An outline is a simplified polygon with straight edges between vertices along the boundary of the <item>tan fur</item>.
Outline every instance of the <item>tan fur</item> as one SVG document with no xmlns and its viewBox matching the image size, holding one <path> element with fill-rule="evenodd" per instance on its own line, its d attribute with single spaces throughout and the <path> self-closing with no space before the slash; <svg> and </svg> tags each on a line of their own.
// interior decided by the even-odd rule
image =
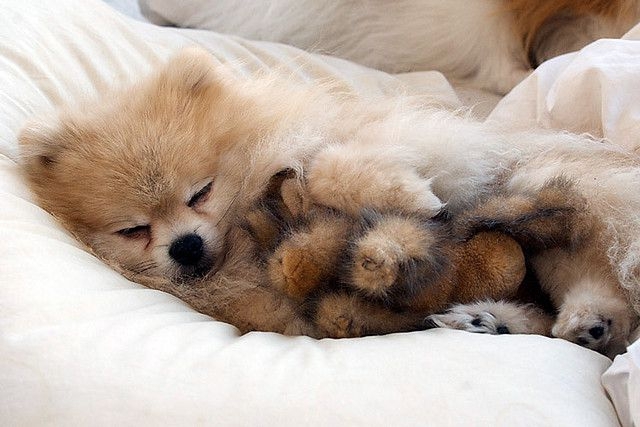
<svg viewBox="0 0 640 427">
<path fill-rule="evenodd" d="M 327 295 L 319 301 L 315 314 L 319 336 L 324 336 L 340 338 L 359 337 L 376 334 L 385 334 L 398 332 L 413 331 L 423 324 L 424 314 L 415 312 L 395 312 L 378 304 L 369 302 L 354 294 L 340 293 Z"/>
<path fill-rule="evenodd" d="M 520 283 L 524 278 L 526 271 L 524 255 L 519 244 L 512 238 L 502 233 L 490 232 L 485 232 L 477 235 L 467 243 L 454 260 L 455 265 L 465 266 L 465 268 L 457 270 L 457 276 L 452 282 L 465 285 L 457 287 L 451 300 L 461 303 L 469 303 L 474 302 L 482 298 L 492 298 L 497 300 L 514 298 L 517 290 L 511 284 L 515 282 Z M 486 277 L 493 278 L 490 292 L 484 291 L 487 283 L 482 280 Z"/>
<path fill-rule="evenodd" d="M 224 69 L 214 65 L 207 53 L 191 48 L 139 84 L 26 128 L 20 137 L 25 175 L 40 204 L 55 215 L 99 256 L 135 280 L 178 295 L 199 310 L 238 326 L 242 331 L 263 330 L 314 335 L 319 333 L 300 316 L 298 303 L 270 285 L 268 274 L 255 257 L 255 241 L 238 223 L 265 191 L 273 174 L 288 168 L 307 178 L 309 191 L 314 203 L 353 215 L 364 207 L 430 216 L 445 206 L 453 212 L 462 212 L 499 183 L 512 194 L 536 194 L 552 179 L 565 174 L 587 201 L 584 206 L 600 224 L 582 247 L 537 253 L 536 260 L 538 278 L 560 309 L 558 333 L 575 340 L 594 317 L 612 321 L 614 334 L 605 346 L 623 343 L 637 318 L 630 305 L 640 294 L 637 286 L 640 270 L 634 237 L 640 230 L 633 213 L 640 209 L 640 198 L 635 197 L 640 168 L 637 158 L 612 147 L 572 135 L 535 132 L 512 134 L 489 124 L 476 123 L 442 111 L 419 109 L 402 99 L 372 103 L 329 94 L 322 86 L 300 87 L 265 76 L 243 81 L 231 77 Z M 202 235 L 204 256 L 197 266 L 179 266 L 170 256 L 168 248 L 185 233 Z M 196 204 L 189 201 L 210 182 L 211 188 Z M 608 294 L 615 307 L 597 301 Z"/>
<path fill-rule="evenodd" d="M 426 229 L 418 222 L 395 216 L 390 216 L 381 219 L 380 223 L 355 242 L 357 249 L 354 255 L 353 263 L 355 267 L 351 270 L 352 282 L 364 293 L 373 297 L 385 297 L 401 274 L 398 266 L 413 259 L 417 260 L 429 255 L 430 249 L 438 247 L 441 243 L 438 236 L 431 230 Z"/>
<path fill-rule="evenodd" d="M 335 260 L 345 251 L 348 241 L 344 238 L 352 224 L 347 218 L 336 216 L 323 217 L 312 223 L 308 230 L 297 233 L 280 245 L 276 250 L 268 265 L 269 275 L 271 282 L 275 287 L 296 300 L 303 300 L 320 283 L 327 281 L 332 275 L 336 265 Z"/>
<path fill-rule="evenodd" d="M 392 223 L 377 227 L 362 240 L 356 242 L 357 246 L 351 283 L 358 289 L 371 296 L 386 299 L 388 294 L 398 290 L 393 288 L 403 273 L 399 267 L 404 262 L 436 256 L 432 252 L 440 252 L 446 265 L 442 266 L 442 270 L 424 271 L 421 287 L 403 301 L 409 310 L 426 315 L 443 310 L 454 302 L 467 303 L 486 298 L 497 299 L 506 299 L 513 298 L 525 274 L 525 260 L 520 245 L 508 236 L 500 233 L 482 232 L 463 242 L 458 241 L 454 238 L 431 242 L 432 236 L 425 238 L 418 230 L 414 233 L 415 239 L 403 238 L 402 234 L 411 225 L 406 223 L 400 225 L 399 219 L 394 219 Z"/>
</svg>

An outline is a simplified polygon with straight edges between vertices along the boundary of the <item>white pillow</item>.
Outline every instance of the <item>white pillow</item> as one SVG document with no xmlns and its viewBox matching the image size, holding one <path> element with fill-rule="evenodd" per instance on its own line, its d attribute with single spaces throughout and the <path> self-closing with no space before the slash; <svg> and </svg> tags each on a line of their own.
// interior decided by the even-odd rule
<svg viewBox="0 0 640 427">
<path fill-rule="evenodd" d="M 0 425 L 279 425 L 518 425 L 615 426 L 616 414 L 599 381 L 611 361 L 600 355 L 564 341 L 535 336 L 483 336 L 443 330 L 346 340 L 320 340 L 255 332 L 240 337 L 236 329 L 196 312 L 172 296 L 128 282 L 85 251 L 54 219 L 33 203 L 16 166 L 16 132 L 29 117 L 115 84 L 136 79 L 180 47 L 197 40 L 221 60 L 235 62 L 239 73 L 276 65 L 300 80 L 337 78 L 348 88 L 370 95 L 404 91 L 429 97 L 429 86 L 441 101 L 456 104 L 455 94 L 437 74 L 429 74 L 433 84 L 415 90 L 393 77 L 330 58 L 309 55 L 285 46 L 249 42 L 205 32 L 157 28 L 121 17 L 97 0 L 4 0 L 0 17 L 0 192 Z"/>
</svg>

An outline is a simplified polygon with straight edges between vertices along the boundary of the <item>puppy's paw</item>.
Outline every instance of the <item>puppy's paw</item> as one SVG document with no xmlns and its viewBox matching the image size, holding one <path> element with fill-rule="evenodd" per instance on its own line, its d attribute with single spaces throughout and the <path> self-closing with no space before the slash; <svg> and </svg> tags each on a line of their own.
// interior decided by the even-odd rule
<svg viewBox="0 0 640 427">
<path fill-rule="evenodd" d="M 507 334 L 511 333 L 507 325 L 501 323 L 497 317 L 488 311 L 479 310 L 469 306 L 456 306 L 442 314 L 429 315 L 425 320 L 425 325 L 431 327 L 454 329 L 462 330 L 475 333 L 496 334 Z"/>
<path fill-rule="evenodd" d="M 447 312 L 428 316 L 424 321 L 427 326 L 462 330 L 475 333 L 498 334 L 536 334 L 549 335 L 552 319 L 541 310 L 531 305 L 520 305 L 513 303 L 501 301 L 485 301 L 472 304 L 452 306 Z"/>
<path fill-rule="evenodd" d="M 430 327 L 454 329 L 462 330 L 475 333 L 496 334 L 509 334 L 510 331 L 506 325 L 500 324 L 499 320 L 492 314 L 486 311 L 471 313 L 461 310 L 452 309 L 442 314 L 430 315 L 425 320 L 425 325 Z"/>
<path fill-rule="evenodd" d="M 574 342 L 580 345 L 591 349 L 598 350 L 606 347 L 612 336 L 612 319 L 592 314 L 587 314 L 584 316 L 576 316 L 571 319 L 563 319 L 554 325 L 552 332 L 554 336 Z"/>
<path fill-rule="evenodd" d="M 594 350 L 611 357 L 624 351 L 630 328 L 630 323 L 624 310 L 620 309 L 610 302 L 603 301 L 603 306 L 596 301 L 579 305 L 563 306 L 552 329 L 552 335 L 575 343 L 584 347 Z"/>
<path fill-rule="evenodd" d="M 389 203 L 388 209 L 393 209 L 399 206 L 402 211 L 412 213 L 418 213 L 432 217 L 441 212 L 444 206 L 442 202 L 433 192 L 431 186 L 431 180 L 422 178 L 413 172 L 409 174 L 405 172 L 402 176 L 398 176 L 394 187 L 391 191 L 397 190 L 396 200 Z"/>
<path fill-rule="evenodd" d="M 415 168 L 405 162 L 400 154 L 373 150 L 369 150 L 365 153 L 350 146 L 331 146 L 318 153 L 311 166 L 307 178 L 308 190 L 314 203 L 330 207 L 357 217 L 362 209 L 368 207 L 382 211 L 400 211 L 410 213 L 421 213 L 427 216 L 434 216 L 442 210 L 443 203 L 431 190 L 431 181 L 420 176 Z"/>
<path fill-rule="evenodd" d="M 313 320 L 320 337 L 330 337 L 334 338 L 357 337 L 420 330 L 424 329 L 420 317 L 414 313 L 391 310 L 381 305 L 354 294 L 340 292 L 338 293 L 326 293 L 318 296 L 315 300 L 315 307 L 310 308 L 308 314 Z"/>
<path fill-rule="evenodd" d="M 363 212 L 361 231 L 354 239 L 345 269 L 349 285 L 366 296 L 388 302 L 398 302 L 413 295 L 423 287 L 436 280 L 444 268 L 446 259 L 440 234 L 435 228 L 417 218 L 393 215 L 382 215 L 369 210 Z"/>
</svg>

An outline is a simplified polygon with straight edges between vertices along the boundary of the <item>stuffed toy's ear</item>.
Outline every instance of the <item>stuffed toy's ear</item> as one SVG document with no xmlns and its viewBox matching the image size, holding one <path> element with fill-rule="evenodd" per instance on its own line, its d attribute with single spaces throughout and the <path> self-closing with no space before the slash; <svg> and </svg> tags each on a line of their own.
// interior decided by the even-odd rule
<svg viewBox="0 0 640 427">
<path fill-rule="evenodd" d="M 285 204 L 281 193 L 283 182 L 295 179 L 295 172 L 291 169 L 284 169 L 271 177 L 260 199 L 254 208 L 249 210 L 246 214 L 243 221 L 243 226 L 250 234 L 258 246 L 258 248 L 264 252 L 272 252 L 280 242 L 280 237 L 285 229 L 293 222 L 292 213 Z"/>
<path fill-rule="evenodd" d="M 271 177 L 263 197 L 265 202 L 271 206 L 277 213 L 280 216 L 287 221 L 291 221 L 300 218 L 307 213 L 308 207 L 308 201 L 304 194 L 304 190 L 303 185 L 298 178 L 298 174 L 294 169 L 288 168 L 282 170 Z"/>
<path fill-rule="evenodd" d="M 212 55 L 204 49 L 197 47 L 189 47 L 180 51 L 170 59 L 161 72 L 161 81 L 167 84 L 171 87 L 182 89 L 196 95 L 210 88 L 218 86 L 221 80 L 221 77 L 216 69 L 218 64 L 213 59 Z"/>
<path fill-rule="evenodd" d="M 300 218 L 307 214 L 309 210 L 309 201 L 305 194 L 303 184 L 295 171 L 291 169 L 286 169 L 287 176 L 281 183 L 279 193 L 283 204 L 292 218 Z"/>
</svg>

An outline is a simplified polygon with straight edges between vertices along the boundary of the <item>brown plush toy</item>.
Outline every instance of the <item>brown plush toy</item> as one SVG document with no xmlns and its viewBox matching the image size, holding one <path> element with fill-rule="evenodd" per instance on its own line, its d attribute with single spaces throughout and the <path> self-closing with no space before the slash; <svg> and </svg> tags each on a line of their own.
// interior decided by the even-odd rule
<svg viewBox="0 0 640 427">
<path fill-rule="evenodd" d="M 526 273 L 524 253 L 520 243 L 525 243 L 530 249 L 567 244 L 564 232 L 570 219 L 561 197 L 562 186 L 551 184 L 545 191 L 553 193 L 533 196 L 497 196 L 450 219 L 436 219 L 398 213 L 364 210 L 358 219 L 331 209 L 315 205 L 306 197 L 303 185 L 288 169 L 273 177 L 264 199 L 256 208 L 247 214 L 245 227 L 256 241 L 257 257 L 267 270 L 271 285 L 298 302 L 305 315 L 317 328 L 319 337 L 352 337 L 421 329 L 425 317 L 443 310 L 453 303 L 468 303 L 484 299 L 513 299 Z M 487 211 L 487 206 L 496 206 L 500 213 Z M 495 229 L 499 231 L 477 231 Z"/>
</svg>

